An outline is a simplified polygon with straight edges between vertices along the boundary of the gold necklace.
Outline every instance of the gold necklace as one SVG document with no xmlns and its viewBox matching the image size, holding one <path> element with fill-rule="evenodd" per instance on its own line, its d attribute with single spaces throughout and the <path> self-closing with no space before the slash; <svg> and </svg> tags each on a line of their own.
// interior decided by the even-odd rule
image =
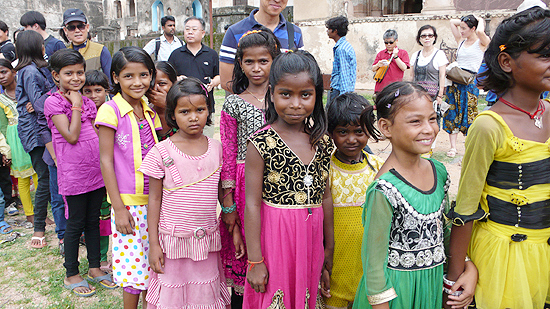
<svg viewBox="0 0 550 309">
<path fill-rule="evenodd" d="M 263 99 L 260 99 L 257 97 L 247 89 L 246 91 L 251 95 L 258 101 L 261 103 L 264 103 L 265 97 L 265 95 Z"/>
</svg>

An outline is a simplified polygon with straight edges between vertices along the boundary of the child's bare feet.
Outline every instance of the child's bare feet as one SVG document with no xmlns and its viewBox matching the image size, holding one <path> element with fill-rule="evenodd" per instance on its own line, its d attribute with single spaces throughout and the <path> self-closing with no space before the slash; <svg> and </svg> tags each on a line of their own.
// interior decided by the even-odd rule
<svg viewBox="0 0 550 309">
<path fill-rule="evenodd" d="M 45 221 L 47 225 L 51 225 L 55 224 L 55 222 L 49 218 L 47 217 Z"/>
</svg>

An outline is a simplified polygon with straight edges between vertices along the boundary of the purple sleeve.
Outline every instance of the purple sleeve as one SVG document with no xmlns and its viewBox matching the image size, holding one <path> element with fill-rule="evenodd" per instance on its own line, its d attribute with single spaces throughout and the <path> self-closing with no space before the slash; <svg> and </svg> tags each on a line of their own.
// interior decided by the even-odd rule
<svg viewBox="0 0 550 309">
<path fill-rule="evenodd" d="M 238 145 L 237 144 L 237 120 L 222 109 L 220 121 L 220 136 L 223 147 L 221 178 L 223 188 L 236 188 L 236 166 Z"/>
</svg>

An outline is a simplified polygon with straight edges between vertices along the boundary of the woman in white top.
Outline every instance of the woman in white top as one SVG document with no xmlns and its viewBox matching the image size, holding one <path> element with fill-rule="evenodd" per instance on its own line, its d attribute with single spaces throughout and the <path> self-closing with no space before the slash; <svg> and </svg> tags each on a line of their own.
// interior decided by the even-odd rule
<svg viewBox="0 0 550 309">
<path fill-rule="evenodd" d="M 459 84 L 453 82 L 452 86 L 448 86 L 446 92 L 447 99 L 450 106 L 445 116 L 443 124 L 443 129 L 449 133 L 451 148 L 446 155 L 453 158 L 456 154 L 456 144 L 458 132 L 462 132 L 466 136 L 469 127 L 477 114 L 477 106 L 479 91 L 474 82 L 468 85 Z M 482 62 L 484 52 L 490 42 L 490 38 L 484 33 L 484 20 L 479 19 L 472 15 L 468 15 L 459 19 L 451 19 L 450 22 L 452 32 L 458 45 L 457 56 L 458 67 L 476 74 Z"/>
</svg>

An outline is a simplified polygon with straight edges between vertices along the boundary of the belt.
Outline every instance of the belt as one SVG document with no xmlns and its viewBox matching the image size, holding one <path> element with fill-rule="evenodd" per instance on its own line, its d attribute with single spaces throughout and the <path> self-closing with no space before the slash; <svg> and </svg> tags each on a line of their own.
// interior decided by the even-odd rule
<svg viewBox="0 0 550 309">
<path fill-rule="evenodd" d="M 159 233 L 175 237 L 184 238 L 189 238 L 193 237 L 199 240 L 203 238 L 208 235 L 214 234 L 219 228 L 219 222 L 217 222 L 215 226 L 204 228 L 206 227 L 199 227 L 194 230 L 195 231 L 177 232 L 175 231 L 176 225 L 172 225 L 172 229 L 167 229 L 159 226 Z"/>
<path fill-rule="evenodd" d="M 489 219 L 495 222 L 506 225 L 531 229 L 544 229 L 550 227 L 550 200 L 542 201 L 520 205 L 504 201 L 489 195 L 487 197 L 487 201 L 489 208 Z"/>
</svg>

